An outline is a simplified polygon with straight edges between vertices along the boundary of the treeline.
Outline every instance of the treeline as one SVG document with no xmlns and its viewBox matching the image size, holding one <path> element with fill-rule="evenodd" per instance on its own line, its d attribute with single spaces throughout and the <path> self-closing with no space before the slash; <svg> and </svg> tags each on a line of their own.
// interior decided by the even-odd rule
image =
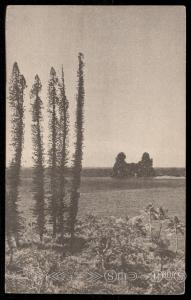
<svg viewBox="0 0 191 300">
<path fill-rule="evenodd" d="M 84 89 L 84 57 L 82 53 L 79 53 L 78 58 L 77 84 L 76 107 L 75 138 L 75 151 L 73 155 L 71 176 L 72 180 L 69 188 L 66 180 L 69 149 L 68 150 L 69 122 L 69 101 L 66 95 L 64 75 L 64 68 L 61 69 L 61 77 L 57 76 L 55 69 L 51 67 L 48 84 L 48 102 L 49 132 L 48 163 L 48 174 L 45 168 L 45 152 L 43 136 L 43 126 L 42 126 L 44 106 L 43 105 L 44 99 L 41 98 L 41 91 L 43 87 L 38 74 L 34 77 L 34 82 L 30 90 L 32 122 L 31 126 L 33 149 L 32 157 L 33 161 L 32 180 L 33 198 L 34 202 L 33 209 L 33 213 L 35 220 L 35 230 L 38 234 L 42 243 L 47 220 L 46 218 L 45 181 L 48 175 L 50 183 L 47 209 L 52 227 L 52 239 L 59 237 L 63 243 L 64 239 L 64 235 L 69 233 L 71 237 L 71 251 L 74 238 L 76 220 L 78 208 L 80 181 L 82 166 L 83 153 L 82 149 L 83 143 L 83 126 L 84 120 L 83 116 L 84 98 L 85 94 Z M 6 235 L 10 250 L 14 246 L 18 247 L 22 233 L 22 217 L 18 210 L 19 196 L 19 189 L 21 173 L 21 161 L 24 142 L 24 135 L 25 113 L 25 90 L 27 87 L 24 76 L 21 74 L 17 63 L 15 61 L 13 68 L 9 85 L 9 102 L 12 114 L 11 120 L 12 130 L 12 143 L 13 157 L 7 172 L 7 179 L 8 187 L 6 195 Z M 67 197 L 71 200 L 66 204 Z"/>
<path fill-rule="evenodd" d="M 108 168 L 102 168 L 96 167 L 98 168 L 92 168 L 88 167 L 86 168 L 82 168 L 81 175 L 81 176 L 86 177 L 110 177 L 112 172 L 112 168 L 106 167 Z M 184 168 L 174 168 L 176 167 L 168 168 L 164 168 L 166 167 L 161 168 L 155 167 L 155 176 L 169 176 L 182 177 L 186 176 L 186 169 Z M 31 178 L 33 172 L 32 168 L 22 168 L 21 172 L 21 176 L 24 178 Z M 71 177 L 72 175 L 72 169 L 71 167 L 67 167 L 66 170 L 66 175 L 67 177 Z M 45 174 L 48 174 L 49 171 L 47 167 L 45 170 Z M 9 169 L 7 169 L 7 174 L 9 173 Z"/>
<path fill-rule="evenodd" d="M 112 168 L 108 168 L 110 167 L 106 168 L 83 168 L 82 171 L 82 176 L 91 177 L 110 177 L 112 172 Z M 186 176 L 186 169 L 184 168 L 164 168 L 166 167 L 160 168 L 156 167 L 154 168 L 155 172 L 155 176 L 175 176 L 177 177 Z M 67 172 L 69 177 L 72 172 L 72 169 L 68 169 L 69 170 Z"/>
</svg>

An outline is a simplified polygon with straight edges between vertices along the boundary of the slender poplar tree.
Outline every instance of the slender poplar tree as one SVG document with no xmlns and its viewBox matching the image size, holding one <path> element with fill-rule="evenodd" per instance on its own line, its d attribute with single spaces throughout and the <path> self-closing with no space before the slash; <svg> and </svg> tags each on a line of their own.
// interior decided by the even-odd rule
<svg viewBox="0 0 191 300">
<path fill-rule="evenodd" d="M 34 215 L 36 219 L 37 229 L 39 235 L 41 243 L 43 239 L 43 235 L 45 227 L 45 212 L 44 193 L 45 195 L 44 188 L 44 156 L 43 158 L 44 150 L 43 144 L 42 121 L 42 101 L 39 95 L 42 89 L 42 85 L 38 75 L 36 75 L 34 83 L 31 90 L 31 96 L 32 104 L 31 102 L 32 110 L 32 123 L 31 127 L 32 131 L 33 151 L 34 170 L 33 171 L 33 193 L 35 202 L 34 209 Z"/>
<path fill-rule="evenodd" d="M 12 110 L 12 117 L 11 121 L 12 125 L 12 141 L 13 157 L 10 166 L 8 177 L 9 192 L 7 193 L 6 206 L 6 231 L 8 240 L 10 240 L 10 236 L 14 237 L 17 246 L 19 246 L 19 241 L 20 235 L 22 228 L 22 220 L 18 210 L 19 191 L 18 191 L 20 180 L 21 159 L 22 155 L 22 151 L 24 139 L 24 91 L 26 87 L 26 82 L 24 76 L 20 73 L 17 62 L 14 62 L 13 68 L 10 81 L 9 90 L 9 100 L 10 106 Z"/>
<path fill-rule="evenodd" d="M 69 218 L 70 224 L 71 244 L 71 248 L 72 248 L 74 236 L 76 219 L 78 208 L 78 204 L 80 195 L 79 191 L 81 180 L 82 160 L 83 150 L 82 152 L 83 138 L 83 134 L 84 128 L 83 130 L 84 115 L 83 111 L 84 105 L 84 98 L 85 94 L 84 89 L 84 73 L 83 69 L 84 67 L 84 63 L 83 59 L 84 57 L 82 53 L 79 53 L 78 58 L 79 62 L 78 73 L 77 71 L 78 83 L 78 88 L 76 100 L 77 102 L 76 115 L 75 130 L 76 134 L 75 151 L 73 160 L 72 177 L 71 197 L 70 212 L 70 220 Z"/>
<path fill-rule="evenodd" d="M 69 111 L 68 113 L 69 104 L 65 91 L 64 72 L 62 66 L 62 70 L 61 79 L 59 83 L 59 130 L 60 128 L 59 135 L 59 160 L 58 164 L 59 166 L 59 183 L 58 190 L 59 210 L 59 214 L 58 219 L 60 230 L 62 242 L 63 242 L 64 230 L 64 210 L 65 206 L 64 199 L 66 192 L 66 168 L 68 160 L 68 143 L 69 121 Z"/>
<path fill-rule="evenodd" d="M 51 190 L 50 203 L 50 209 L 51 219 L 53 226 L 53 235 L 54 239 L 56 237 L 57 227 L 58 205 L 58 199 L 57 186 L 58 180 L 57 182 L 58 176 L 57 172 L 58 152 L 58 139 L 59 135 L 58 134 L 59 126 L 58 117 L 58 113 L 57 109 L 59 102 L 57 94 L 58 80 L 55 69 L 52 67 L 50 71 L 50 78 L 48 84 L 48 88 L 49 110 L 49 125 L 50 135 L 49 140 L 50 144 L 49 155 L 50 177 L 50 186 Z"/>
</svg>

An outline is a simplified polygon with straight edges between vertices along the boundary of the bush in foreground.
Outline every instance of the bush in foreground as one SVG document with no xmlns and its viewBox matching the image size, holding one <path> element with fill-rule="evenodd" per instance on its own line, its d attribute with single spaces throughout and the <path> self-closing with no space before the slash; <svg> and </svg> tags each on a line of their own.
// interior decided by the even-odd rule
<svg viewBox="0 0 191 300">
<path fill-rule="evenodd" d="M 44 243 L 39 244 L 34 238 L 29 247 L 23 248 L 16 253 L 14 267 L 7 266 L 6 279 L 6 292 L 11 293 L 74 293 L 119 294 L 182 294 L 184 291 L 184 245 L 182 245 L 180 237 L 184 235 L 184 226 L 177 217 L 170 218 L 167 213 L 163 208 L 155 208 L 150 204 L 140 215 L 130 219 L 125 219 L 113 217 L 100 217 L 89 215 L 84 220 L 78 219 L 76 226 L 76 237 L 74 241 L 74 250 L 71 256 L 70 251 L 70 236 L 65 236 L 64 248 L 59 242 L 52 242 L 51 235 L 51 229 L 47 228 L 44 238 Z M 28 227 L 24 239 L 30 235 L 30 231 Z M 6 257 L 8 262 L 9 253 L 7 253 Z"/>
</svg>

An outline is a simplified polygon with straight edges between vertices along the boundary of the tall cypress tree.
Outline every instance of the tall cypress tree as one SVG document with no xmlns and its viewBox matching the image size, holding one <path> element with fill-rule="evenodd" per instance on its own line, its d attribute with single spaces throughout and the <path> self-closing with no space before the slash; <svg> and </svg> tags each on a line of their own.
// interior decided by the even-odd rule
<svg viewBox="0 0 191 300">
<path fill-rule="evenodd" d="M 52 66 L 50 73 L 50 78 L 48 84 L 48 88 L 49 110 L 49 117 L 50 115 L 49 122 L 50 135 L 49 139 L 50 145 L 49 154 L 50 176 L 50 185 L 51 189 L 50 204 L 50 209 L 51 219 L 53 226 L 53 237 L 56 237 L 57 227 L 58 206 L 57 183 L 57 175 L 58 149 L 58 134 L 59 126 L 57 113 L 57 107 L 59 103 L 57 94 L 58 80 L 56 73 L 53 67 Z"/>
<path fill-rule="evenodd" d="M 14 62 L 13 68 L 9 86 L 9 101 L 12 111 L 12 117 L 11 121 L 12 127 L 12 141 L 13 157 L 10 166 L 9 174 L 8 178 L 9 192 L 7 193 L 6 206 L 6 231 L 8 239 L 11 236 L 15 238 L 17 246 L 19 245 L 19 237 L 21 232 L 22 226 L 22 221 L 18 209 L 19 192 L 18 190 L 20 181 L 20 177 L 21 161 L 24 138 L 24 91 L 26 87 L 26 82 L 24 76 L 20 73 L 17 62 Z"/>
<path fill-rule="evenodd" d="M 70 210 L 70 222 L 71 244 L 71 248 L 74 237 L 75 225 L 78 208 L 78 204 L 80 195 L 79 191 L 81 180 L 82 161 L 82 157 L 83 151 L 82 152 L 83 136 L 83 127 L 84 115 L 83 111 L 84 105 L 84 98 L 85 94 L 84 89 L 84 71 L 83 73 L 84 64 L 83 60 L 84 56 L 80 52 L 78 56 L 79 64 L 77 75 L 78 79 L 78 90 L 76 100 L 77 101 L 76 116 L 75 129 L 76 135 L 75 150 L 73 162 L 72 175 L 71 199 Z"/>
<path fill-rule="evenodd" d="M 68 160 L 68 143 L 69 121 L 69 111 L 68 113 L 69 104 L 65 91 L 64 72 L 62 67 L 61 81 L 59 83 L 59 92 L 60 90 L 59 99 L 59 130 L 60 128 L 59 135 L 59 185 L 58 189 L 59 211 L 59 221 L 58 219 L 60 229 L 61 237 L 61 238 L 63 242 L 64 230 L 64 199 L 66 191 L 65 192 L 66 184 L 66 167 Z"/>
<path fill-rule="evenodd" d="M 44 162 L 43 155 L 44 149 L 43 145 L 42 124 L 41 125 L 42 119 L 42 101 L 39 95 L 41 91 L 42 87 L 38 74 L 37 76 L 36 74 L 34 83 L 31 90 L 31 96 L 32 104 L 31 102 L 32 110 L 32 130 L 33 152 L 34 169 L 33 174 L 33 193 L 35 202 L 34 211 L 34 215 L 36 219 L 37 227 L 37 231 L 39 235 L 41 242 L 43 239 L 43 235 L 45 227 L 45 214 L 44 209 L 45 211 L 44 194 Z"/>
</svg>

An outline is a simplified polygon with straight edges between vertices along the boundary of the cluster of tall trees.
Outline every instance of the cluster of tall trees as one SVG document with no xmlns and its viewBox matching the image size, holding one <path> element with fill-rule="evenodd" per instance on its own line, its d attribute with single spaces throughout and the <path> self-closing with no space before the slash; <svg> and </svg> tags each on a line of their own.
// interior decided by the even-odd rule
<svg viewBox="0 0 191 300">
<path fill-rule="evenodd" d="M 20 72 L 17 63 L 14 63 L 13 67 L 12 74 L 9 85 L 9 103 L 12 109 L 12 127 L 11 131 L 12 135 L 12 144 L 13 156 L 12 160 L 10 164 L 10 170 L 8 178 L 9 185 L 9 189 L 6 196 L 6 230 L 8 243 L 12 245 L 13 241 L 12 239 L 13 235 L 17 246 L 19 245 L 19 235 L 22 229 L 22 220 L 18 208 L 19 193 L 20 175 L 21 163 L 22 153 L 24 138 L 24 92 L 26 88 L 26 82 L 24 76 Z"/>
<path fill-rule="evenodd" d="M 138 163 L 129 163 L 125 162 L 126 156 L 123 152 L 121 152 L 117 155 L 116 159 L 112 172 L 112 177 L 122 178 L 138 176 L 136 177 L 151 177 L 155 176 L 155 171 L 153 167 L 153 159 L 151 159 L 149 153 L 145 152 L 143 153 L 142 158 Z"/>
<path fill-rule="evenodd" d="M 48 154 L 50 190 L 49 204 L 48 209 L 52 226 L 52 233 L 53 239 L 59 235 L 63 243 L 64 235 L 69 229 L 72 245 L 74 237 L 79 198 L 80 196 L 79 191 L 82 166 L 83 127 L 84 120 L 83 116 L 84 98 L 85 94 L 84 89 L 84 57 L 82 53 L 79 53 L 78 58 L 79 64 L 77 73 L 78 81 L 76 101 L 75 146 L 75 150 L 72 163 L 73 164 L 72 173 L 71 186 L 69 191 L 70 199 L 69 207 L 66 206 L 65 199 L 68 192 L 66 173 L 69 153 L 68 146 L 69 124 L 69 102 L 67 98 L 65 88 L 64 71 L 62 66 L 61 74 L 61 78 L 58 77 L 54 68 L 51 68 L 48 84 L 48 100 L 49 132 L 49 145 Z M 13 240 L 19 243 L 19 235 L 22 230 L 22 221 L 21 216 L 18 210 L 20 175 L 22 151 L 24 140 L 24 92 L 26 87 L 26 82 L 24 77 L 19 70 L 18 64 L 14 63 L 9 86 L 9 100 L 12 110 L 12 140 L 13 158 L 9 170 L 8 185 L 6 201 L 6 230 L 7 240 L 10 247 Z M 41 97 L 42 84 L 37 74 L 34 79 L 34 83 L 30 91 L 32 120 L 31 126 L 33 147 L 33 160 L 34 164 L 33 173 L 33 189 L 34 207 L 33 211 L 36 220 L 35 224 L 40 240 L 43 241 L 43 237 L 45 230 L 46 221 L 45 204 L 45 162 L 44 157 L 45 153 L 43 135 L 43 128 L 42 124 L 43 118 L 43 101 Z M 67 212 L 67 224 L 65 221 L 65 212 Z"/>
</svg>

